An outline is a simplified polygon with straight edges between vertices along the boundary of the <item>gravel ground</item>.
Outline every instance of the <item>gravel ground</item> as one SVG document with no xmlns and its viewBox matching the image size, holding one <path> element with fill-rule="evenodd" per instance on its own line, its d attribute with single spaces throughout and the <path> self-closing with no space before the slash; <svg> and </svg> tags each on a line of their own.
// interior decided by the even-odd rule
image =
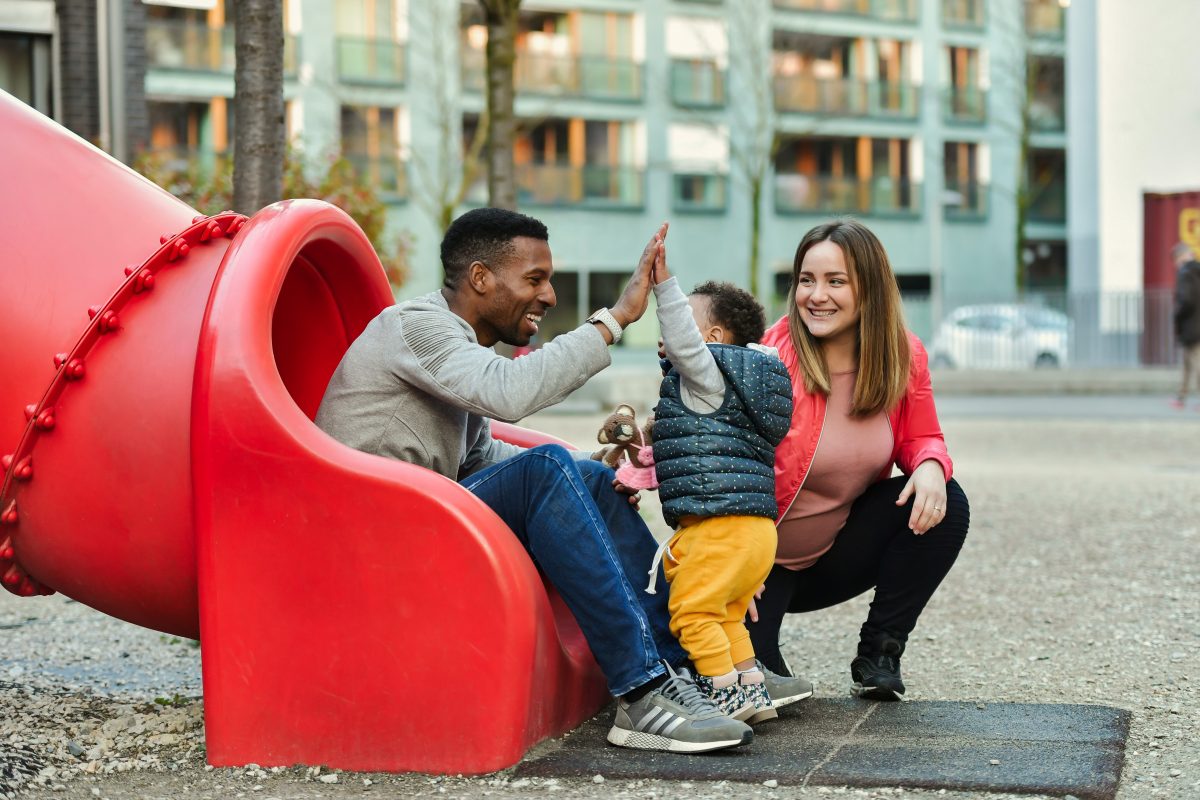
<svg viewBox="0 0 1200 800">
<path fill-rule="evenodd" d="M 1131 709 L 1133 721 L 1119 797 L 1200 798 L 1200 676 L 1196 668 L 1200 599 L 1200 417 L 1174 420 L 1120 421 L 1005 420 L 964 416 L 944 421 L 959 479 L 973 504 L 973 526 L 960 560 L 924 616 L 904 658 L 905 678 L 913 699 L 1098 703 Z M 889 789 L 794 788 L 668 781 L 515 780 L 503 773 L 482 778 L 364 775 L 303 769 L 209 769 L 204 764 L 199 650 L 193 643 L 124 624 L 60 596 L 23 600 L 0 591 L 0 796 L 92 798 L 299 798 L 369 796 L 655 798 L 682 795 L 698 798 L 761 797 L 1002 797 Z M 834 609 L 790 620 L 783 633 L 790 662 L 816 683 L 818 696 L 841 696 L 848 690 L 848 666 L 866 597 Z M 601 415 L 569 416 L 544 414 L 526 423 L 586 446 Z"/>
</svg>

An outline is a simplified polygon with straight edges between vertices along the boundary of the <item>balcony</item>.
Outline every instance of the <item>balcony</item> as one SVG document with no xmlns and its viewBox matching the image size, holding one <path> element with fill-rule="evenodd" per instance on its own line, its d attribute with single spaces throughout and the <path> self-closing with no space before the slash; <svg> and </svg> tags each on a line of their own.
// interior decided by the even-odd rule
<svg viewBox="0 0 1200 800">
<path fill-rule="evenodd" d="M 407 174 L 405 162 L 396 157 L 373 157 L 360 154 L 346 153 L 342 155 L 354 167 L 356 175 L 366 184 L 372 187 L 384 201 L 394 202 L 408 198 Z"/>
<path fill-rule="evenodd" d="M 837 116 L 861 116 L 915 119 L 918 115 L 919 88 L 907 82 L 871 81 L 854 78 L 818 78 L 808 75 L 776 75 L 774 79 L 775 106 L 778 111 Z"/>
<path fill-rule="evenodd" d="M 341 82 L 385 86 L 401 86 L 406 82 L 405 45 L 388 39 L 374 39 L 347 37 L 337 37 L 337 55 L 338 75 Z"/>
<path fill-rule="evenodd" d="M 1029 100 L 1029 120 L 1031 129 L 1036 132 L 1043 133 L 1050 133 L 1061 132 L 1065 130 L 1065 101 L 1061 95 L 1035 95 Z"/>
<path fill-rule="evenodd" d="M 625 166 L 587 165 L 581 167 L 553 164 L 519 164 L 515 169 L 519 205 L 551 206 L 570 205 L 594 208 L 627 209 L 640 209 L 644 203 L 644 174 L 643 169 Z"/>
<path fill-rule="evenodd" d="M 1064 22 L 1064 9 L 1058 4 L 1057 0 L 1026 0 L 1025 7 L 1025 21 L 1026 33 L 1033 38 L 1043 39 L 1062 40 L 1065 33 Z"/>
<path fill-rule="evenodd" d="M 152 69 L 225 74 L 233 75 L 235 66 L 235 51 L 234 30 L 232 26 L 214 27 L 198 23 L 151 19 L 146 22 L 146 44 L 147 66 Z M 286 77 L 295 77 L 297 60 L 297 42 L 295 37 L 284 35 L 284 72 Z"/>
<path fill-rule="evenodd" d="M 699 109 L 724 107 L 726 103 L 725 73 L 715 62 L 704 60 L 696 60 L 674 59 L 671 64 L 671 95 L 673 103 L 678 107 Z"/>
<path fill-rule="evenodd" d="M 847 213 L 884 216 L 888 215 L 911 216 L 920 212 L 920 183 L 907 178 L 876 177 L 864 179 L 826 175 L 808 175 L 797 173 L 780 173 L 775 176 L 775 209 L 780 214 L 838 214 Z"/>
<path fill-rule="evenodd" d="M 977 180 L 958 181 L 947 178 L 943 198 L 945 219 L 966 221 L 986 219 L 988 211 L 988 198 L 990 186 Z"/>
<path fill-rule="evenodd" d="M 987 91 L 975 86 L 960 86 L 943 89 L 943 120 L 949 123 L 960 123 L 977 124 L 985 121 L 987 114 Z"/>
<path fill-rule="evenodd" d="M 526 53 L 518 53 L 514 70 L 514 82 L 518 92 L 534 95 L 556 96 L 607 101 L 637 102 L 641 100 L 643 93 L 641 64 L 630 59 L 612 58 L 597 56 L 556 56 Z M 462 52 L 463 86 L 466 91 L 483 92 L 485 85 L 485 69 L 486 57 L 484 51 L 464 45 Z"/>
<path fill-rule="evenodd" d="M 673 210 L 683 213 L 720 213 L 726 211 L 728 200 L 728 178 L 725 174 L 703 173 L 675 173 L 673 177 Z"/>
<path fill-rule="evenodd" d="M 983 29 L 986 23 L 985 0 L 942 0 L 942 17 L 943 25 L 948 28 L 967 29 Z"/>
<path fill-rule="evenodd" d="M 1064 178 L 1059 177 L 1041 184 L 1031 184 L 1027 219 L 1031 222 L 1054 224 L 1062 224 L 1066 222 L 1067 215 L 1066 198 L 1066 182 Z"/>
<path fill-rule="evenodd" d="M 864 17 L 893 22 L 916 22 L 918 18 L 918 0 L 773 0 L 774 7 L 778 9 Z"/>
</svg>

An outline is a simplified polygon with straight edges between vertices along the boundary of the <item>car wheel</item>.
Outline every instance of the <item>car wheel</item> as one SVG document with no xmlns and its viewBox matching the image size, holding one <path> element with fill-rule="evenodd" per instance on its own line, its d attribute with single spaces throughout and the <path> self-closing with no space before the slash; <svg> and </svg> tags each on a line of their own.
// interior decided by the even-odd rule
<svg viewBox="0 0 1200 800">
<path fill-rule="evenodd" d="M 1034 367 L 1038 369 L 1055 369 L 1059 367 L 1059 359 L 1054 353 L 1040 353 L 1035 362 Z"/>
<path fill-rule="evenodd" d="M 932 367 L 938 369 L 954 369 L 955 365 L 952 359 L 944 353 L 936 353 L 933 358 L 931 364 Z"/>
</svg>

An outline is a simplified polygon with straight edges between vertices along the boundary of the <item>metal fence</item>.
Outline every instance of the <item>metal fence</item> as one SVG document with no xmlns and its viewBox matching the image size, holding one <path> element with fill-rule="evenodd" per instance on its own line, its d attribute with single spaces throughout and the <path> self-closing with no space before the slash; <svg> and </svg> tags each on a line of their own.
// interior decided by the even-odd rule
<svg viewBox="0 0 1200 800">
<path fill-rule="evenodd" d="M 929 295 L 911 295 L 904 298 L 906 318 L 910 328 L 922 338 L 934 363 L 941 367 L 995 369 L 1129 366 L 1176 364 L 1179 356 L 1173 328 L 1173 294 L 1169 288 L 1143 291 L 1113 292 L 1031 291 L 1019 296 L 956 295 L 935 304 Z"/>
<path fill-rule="evenodd" d="M 1179 364 L 1180 354 L 1173 328 L 1173 293 L 1169 288 L 1143 291 L 1113 292 L 1030 291 L 1020 295 L 973 294 L 965 293 L 946 297 L 939 303 L 927 293 L 903 295 L 906 324 L 924 342 L 932 363 L 943 369 L 1035 369 L 1157 366 Z M 786 297 L 777 294 L 767 306 L 769 320 L 786 313 Z"/>
</svg>

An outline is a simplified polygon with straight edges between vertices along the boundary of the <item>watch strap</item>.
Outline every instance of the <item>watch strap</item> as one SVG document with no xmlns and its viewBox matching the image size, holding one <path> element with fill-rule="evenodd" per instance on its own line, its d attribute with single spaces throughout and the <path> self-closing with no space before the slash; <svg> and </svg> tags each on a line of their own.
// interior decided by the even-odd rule
<svg viewBox="0 0 1200 800">
<path fill-rule="evenodd" d="M 586 321 L 589 323 L 599 323 L 604 325 L 608 329 L 612 336 L 612 344 L 617 344 L 621 339 L 623 333 L 623 329 L 607 307 L 603 307 L 594 312 Z"/>
</svg>

